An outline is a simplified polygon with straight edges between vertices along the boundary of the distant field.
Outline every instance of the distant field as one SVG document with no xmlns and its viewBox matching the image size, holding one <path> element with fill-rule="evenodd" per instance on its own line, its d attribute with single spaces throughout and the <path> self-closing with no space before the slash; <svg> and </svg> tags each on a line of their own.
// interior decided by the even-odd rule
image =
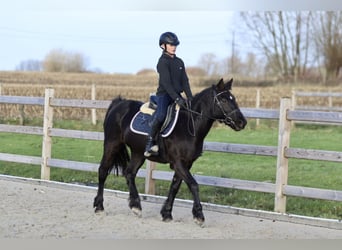
<svg viewBox="0 0 342 250">
<path fill-rule="evenodd" d="M 44 96 L 45 87 L 55 88 L 55 97 L 63 98 L 84 99 L 91 99 L 91 85 L 96 84 L 96 99 L 101 100 L 110 100 L 119 95 L 125 98 L 146 101 L 150 93 L 155 92 L 157 84 L 157 74 L 137 75 L 111 74 L 94 74 L 88 73 L 76 74 L 70 73 L 66 74 L 56 73 L 8 72 L 0 72 L 1 95 L 26 96 Z M 280 98 L 286 96 L 292 96 L 292 89 L 310 91 L 325 91 L 342 92 L 341 88 L 337 86 L 328 88 L 308 84 L 295 86 L 288 84 L 274 84 L 261 87 L 253 86 L 252 82 L 247 86 L 241 86 L 241 79 L 237 78 L 234 81 L 232 93 L 236 96 L 240 107 L 255 107 L 257 89 L 260 89 L 261 96 L 260 107 L 278 109 Z M 36 106 L 27 106 L 0 104 L 2 110 L 1 115 L 9 119 L 17 119 L 20 115 L 24 114 L 26 119 L 42 118 L 43 108 Z M 55 118 L 68 119 L 90 119 L 91 110 L 82 109 L 71 109 L 63 108 L 56 110 Z M 190 83 L 194 94 L 199 92 L 209 86 L 218 82 L 219 78 L 198 77 L 189 75 Z M 328 106 L 328 98 L 323 98 L 306 98 L 298 99 L 298 104 L 303 105 L 315 105 Z M 332 100 L 336 106 L 342 106 L 342 98 L 336 98 Z M 103 120 L 105 110 L 98 111 L 98 119 Z M 229 80 L 230 76 L 224 79 Z"/>
</svg>

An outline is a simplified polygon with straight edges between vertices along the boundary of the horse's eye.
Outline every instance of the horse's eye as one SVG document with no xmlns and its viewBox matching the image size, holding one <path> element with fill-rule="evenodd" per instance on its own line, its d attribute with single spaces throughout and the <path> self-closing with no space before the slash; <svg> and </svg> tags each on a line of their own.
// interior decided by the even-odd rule
<svg viewBox="0 0 342 250">
<path fill-rule="evenodd" d="M 228 100 L 226 99 L 222 99 L 222 103 L 227 103 Z"/>
<path fill-rule="evenodd" d="M 233 97 L 231 96 L 229 96 L 230 100 L 233 100 Z"/>
</svg>

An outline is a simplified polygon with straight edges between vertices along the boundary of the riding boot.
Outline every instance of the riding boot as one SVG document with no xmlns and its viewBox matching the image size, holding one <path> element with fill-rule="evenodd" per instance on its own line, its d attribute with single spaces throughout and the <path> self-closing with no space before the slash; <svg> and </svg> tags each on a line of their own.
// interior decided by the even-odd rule
<svg viewBox="0 0 342 250">
<path fill-rule="evenodd" d="M 147 139 L 147 144 L 146 144 L 144 156 L 147 157 L 148 157 L 152 155 L 158 155 L 158 152 L 159 148 L 156 142 L 156 138 L 160 128 L 160 122 L 156 119 L 155 118 L 152 122 L 151 129 L 150 133 Z"/>
</svg>

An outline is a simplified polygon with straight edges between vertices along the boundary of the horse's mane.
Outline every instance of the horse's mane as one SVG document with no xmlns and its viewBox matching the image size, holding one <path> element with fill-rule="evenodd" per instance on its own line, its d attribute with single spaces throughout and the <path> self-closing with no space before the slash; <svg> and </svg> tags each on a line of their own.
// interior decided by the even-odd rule
<svg viewBox="0 0 342 250">
<path fill-rule="evenodd" d="M 208 100 L 207 96 L 209 95 L 212 88 L 213 87 L 209 87 L 207 88 L 196 94 L 195 93 L 194 99 L 194 103 L 198 104 L 203 102 L 207 102 Z"/>
</svg>

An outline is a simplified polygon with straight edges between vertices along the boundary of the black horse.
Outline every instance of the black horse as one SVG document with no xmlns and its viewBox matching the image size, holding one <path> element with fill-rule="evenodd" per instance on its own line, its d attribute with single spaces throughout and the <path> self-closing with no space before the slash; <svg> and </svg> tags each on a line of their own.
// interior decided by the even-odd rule
<svg viewBox="0 0 342 250">
<path fill-rule="evenodd" d="M 174 200 L 182 182 L 185 182 L 193 196 L 194 203 L 192 211 L 195 222 L 201 225 L 205 222 L 199 197 L 199 193 L 198 184 L 190 172 L 193 162 L 201 155 L 204 139 L 208 133 L 214 121 L 216 120 L 229 126 L 236 131 L 240 131 L 246 126 L 247 122 L 240 110 L 234 96 L 230 93 L 233 79 L 226 83 L 221 79 L 218 83 L 205 89 L 194 96 L 191 109 L 183 108 L 180 111 L 178 121 L 172 133 L 167 138 L 158 138 L 159 148 L 159 155 L 148 157 L 149 160 L 162 163 L 169 163 L 174 172 L 168 196 L 160 212 L 164 222 L 172 220 L 172 211 Z M 113 100 L 107 111 L 104 122 L 104 150 L 102 159 L 98 171 L 98 178 L 99 182 L 97 194 L 94 201 L 95 212 L 103 211 L 103 193 L 105 180 L 114 167 L 117 171 L 120 167 L 126 179 L 129 190 L 129 206 L 135 214 L 141 216 L 141 204 L 135 181 L 136 174 L 145 161 L 144 152 L 147 136 L 136 134 L 130 130 L 130 123 L 133 117 L 139 110 L 142 104 L 141 102 L 132 100 L 126 100 L 119 97 Z M 129 156 L 127 147 L 131 148 Z"/>
</svg>

